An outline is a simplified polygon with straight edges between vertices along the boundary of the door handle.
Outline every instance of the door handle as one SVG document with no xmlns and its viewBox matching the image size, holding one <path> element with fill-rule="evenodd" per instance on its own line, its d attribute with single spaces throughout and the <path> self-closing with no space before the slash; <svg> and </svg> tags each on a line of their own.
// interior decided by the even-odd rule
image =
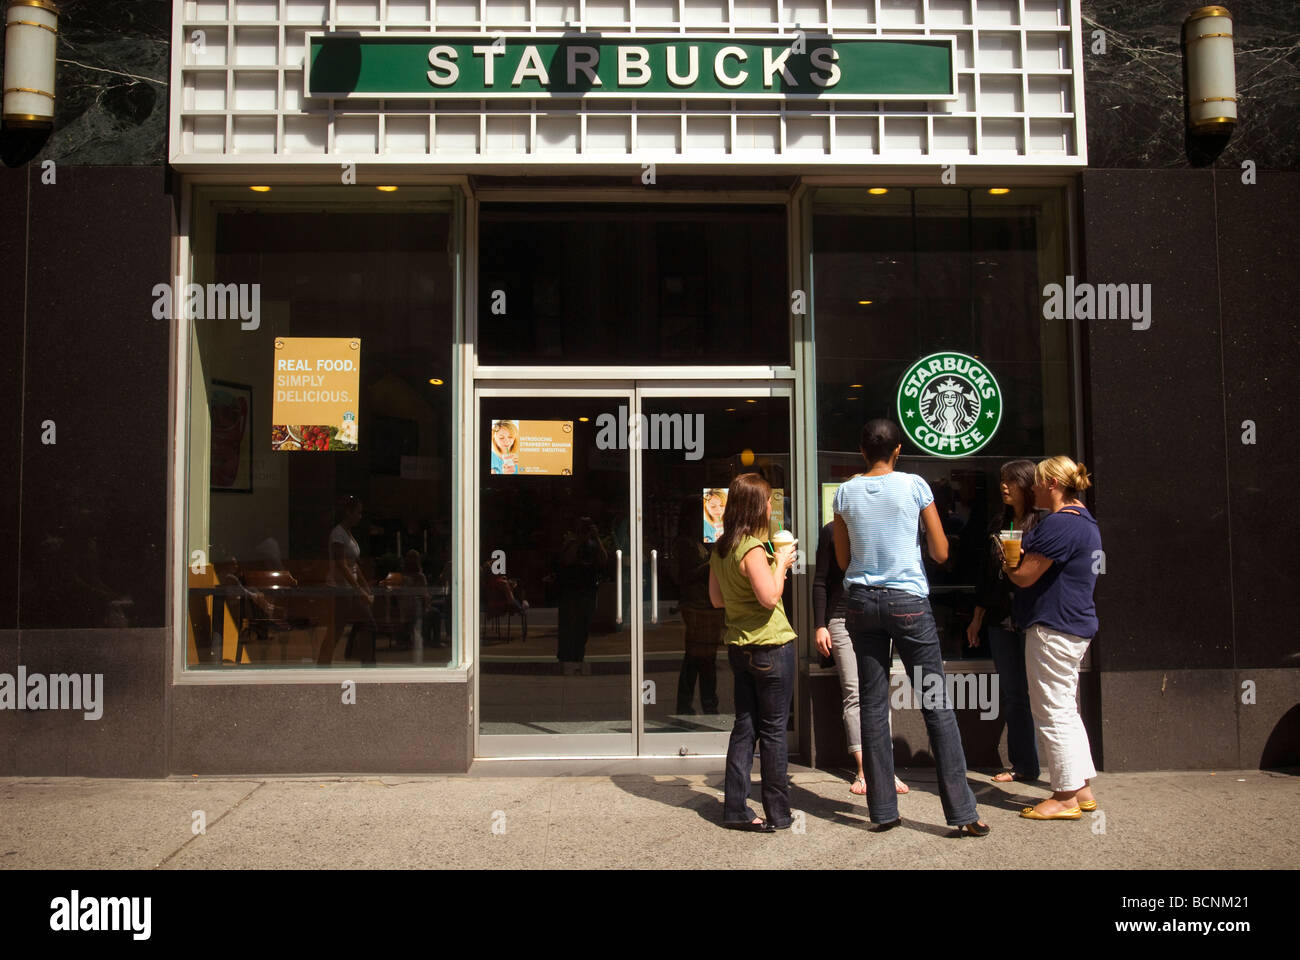
<svg viewBox="0 0 1300 960">
<path fill-rule="evenodd" d="M 656 625 L 659 621 L 658 614 L 658 594 L 657 571 L 657 563 L 658 555 L 657 550 L 652 549 L 650 552 L 651 566 L 651 623 Z"/>
<path fill-rule="evenodd" d="M 621 626 L 623 622 L 622 607 L 622 600 L 623 596 L 622 585 L 622 550 L 618 548 L 615 552 L 616 560 L 616 575 L 615 579 L 616 587 L 616 615 L 615 617 L 616 625 Z"/>
</svg>

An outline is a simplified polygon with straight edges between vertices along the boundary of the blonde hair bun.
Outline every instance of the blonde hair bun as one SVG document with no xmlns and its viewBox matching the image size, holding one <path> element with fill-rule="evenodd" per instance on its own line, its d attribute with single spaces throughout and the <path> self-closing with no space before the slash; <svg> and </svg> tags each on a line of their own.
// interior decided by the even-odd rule
<svg viewBox="0 0 1300 960">
<path fill-rule="evenodd" d="M 1037 464 L 1035 471 L 1035 482 L 1045 483 L 1052 478 L 1062 490 L 1068 493 L 1077 494 L 1087 490 L 1092 484 L 1091 478 L 1084 464 L 1075 462 L 1070 458 L 1062 455 L 1046 459 Z"/>
<path fill-rule="evenodd" d="M 1092 485 L 1090 476 L 1084 464 L 1079 462 L 1075 470 L 1073 486 L 1076 491 L 1081 492 L 1086 490 Z"/>
</svg>

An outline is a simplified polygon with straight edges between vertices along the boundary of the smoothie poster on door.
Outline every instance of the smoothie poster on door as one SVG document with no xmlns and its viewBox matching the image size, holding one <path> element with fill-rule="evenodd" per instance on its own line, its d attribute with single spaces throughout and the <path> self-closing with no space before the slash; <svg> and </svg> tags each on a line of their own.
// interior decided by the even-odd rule
<svg viewBox="0 0 1300 960">
<path fill-rule="evenodd" d="M 495 475 L 573 475 L 573 421 L 509 420 L 491 421 L 490 434 L 491 460 L 490 472 Z"/>
<path fill-rule="evenodd" d="M 705 543 L 712 543 L 717 541 L 723 533 L 723 517 L 725 510 L 727 495 L 727 488 L 711 488 L 705 487 L 703 491 L 703 539 Z"/>
<path fill-rule="evenodd" d="M 728 488 L 712 488 L 706 487 L 702 489 L 703 511 L 703 539 L 706 544 L 716 542 L 722 535 L 724 528 L 723 520 L 726 504 Z M 770 499 L 771 509 L 769 536 L 784 528 L 784 506 L 785 498 L 783 490 L 773 490 Z"/>
<path fill-rule="evenodd" d="M 785 495 L 783 490 L 774 489 L 771 494 L 770 501 L 771 506 L 769 538 L 774 537 L 777 532 L 785 529 L 784 514 Z"/>
<path fill-rule="evenodd" d="M 836 493 L 841 485 L 838 481 L 832 483 L 821 483 L 822 507 L 822 524 L 824 525 L 833 521 L 834 517 L 834 500 Z"/>
<path fill-rule="evenodd" d="M 286 338 L 276 338 L 274 346 L 274 399 L 272 415 L 272 448 L 276 451 L 356 451 L 358 447 L 358 408 L 361 350 L 360 338 Z"/>
</svg>

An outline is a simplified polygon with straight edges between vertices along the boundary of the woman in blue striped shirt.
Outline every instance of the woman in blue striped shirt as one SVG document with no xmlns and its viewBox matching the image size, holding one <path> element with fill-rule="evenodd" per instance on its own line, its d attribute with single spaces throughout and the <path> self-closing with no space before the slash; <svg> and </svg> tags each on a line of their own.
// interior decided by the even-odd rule
<svg viewBox="0 0 1300 960">
<path fill-rule="evenodd" d="M 939 564 L 947 559 L 948 545 L 929 485 L 922 477 L 894 470 L 903 442 L 900 427 L 890 419 L 869 420 L 860 433 L 860 450 L 869 469 L 841 485 L 834 499 L 836 556 L 844 574 L 846 623 L 858 662 L 860 709 L 869 816 L 882 830 L 899 824 L 897 796 L 893 788 L 893 748 L 888 726 L 891 644 L 896 647 L 910 677 L 921 676 L 922 711 L 936 765 L 943 811 L 948 824 L 974 836 L 985 836 L 990 829 L 978 816 L 975 798 L 966 780 L 966 760 L 954 712 L 948 699 L 938 632 L 928 598 L 929 588 L 921 558 L 920 523 L 924 523 L 930 555 Z"/>
</svg>

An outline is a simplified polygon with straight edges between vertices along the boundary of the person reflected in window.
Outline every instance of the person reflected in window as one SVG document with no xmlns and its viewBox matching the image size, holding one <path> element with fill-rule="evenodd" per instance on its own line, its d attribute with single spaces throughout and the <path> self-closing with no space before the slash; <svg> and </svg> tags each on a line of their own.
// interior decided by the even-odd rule
<svg viewBox="0 0 1300 960">
<path fill-rule="evenodd" d="M 422 650 L 424 643 L 424 625 L 427 620 L 438 617 L 438 613 L 434 608 L 427 578 L 422 569 L 420 553 L 415 548 L 405 552 L 402 566 L 401 597 L 402 621 L 411 625 L 411 646 L 416 651 Z"/>
<path fill-rule="evenodd" d="M 729 487 L 723 531 L 710 556 L 709 596 L 714 607 L 726 609 L 725 641 L 734 678 L 735 717 L 727 754 L 723 827 L 767 833 L 791 826 L 786 737 L 796 668 L 795 635 L 782 606 L 785 579 L 796 558 L 793 541 L 773 551 L 766 543 L 770 531 L 771 487 L 758 473 L 746 473 L 735 478 Z M 760 746 L 762 799 L 766 820 L 757 817 L 748 805 L 755 738 Z"/>
<path fill-rule="evenodd" d="M 496 561 L 490 557 L 483 562 L 481 578 L 484 598 L 485 609 L 489 617 L 499 617 L 504 614 L 510 617 L 518 616 L 520 620 L 521 639 L 526 642 L 528 635 L 527 615 L 529 604 L 518 597 L 518 581 L 495 571 Z"/>
<path fill-rule="evenodd" d="M 355 496 L 346 496 L 339 501 L 336 511 L 337 522 L 330 532 L 328 543 L 329 561 L 327 585 L 333 588 L 333 616 L 318 657 L 318 664 L 330 664 L 337 641 L 346 625 L 352 627 L 344 654 L 345 658 L 352 657 L 356 633 L 363 632 L 368 636 L 368 648 L 362 655 L 362 662 L 373 663 L 376 625 L 372 611 L 373 591 L 359 569 L 360 546 L 350 532 L 361 521 L 363 503 Z"/>
<path fill-rule="evenodd" d="M 1062 455 L 1039 462 L 1035 471 L 1035 505 L 1050 512 L 1022 539 L 1020 564 L 1014 568 L 1004 560 L 1003 572 L 1019 589 L 1013 599 L 1013 618 L 1025 626 L 1026 642 L 1025 655 L 1030 704 L 1054 796 L 1022 810 L 1021 816 L 1031 820 L 1079 819 L 1083 812 L 1098 809 L 1089 781 L 1096 776 L 1086 729 L 1078 712 L 1077 692 L 1080 664 L 1098 628 L 1094 594 L 1102 545 L 1097 523 L 1079 497 L 1093 482 L 1084 466 Z"/>
<path fill-rule="evenodd" d="M 1030 709 L 1025 660 L 1025 634 L 1012 618 L 1012 595 L 1015 588 L 1002 572 L 1002 554 L 998 534 L 1003 528 L 1028 533 L 1047 512 L 1035 509 L 1034 481 L 1035 463 L 1029 460 L 1014 460 L 1003 465 L 1000 472 L 1000 492 L 1005 511 L 990 527 L 985 558 L 976 587 L 974 614 L 966 632 L 969 648 L 980 648 L 980 627 L 987 626 L 988 649 L 997 669 L 999 697 L 1007 728 L 1007 747 L 1011 770 L 997 773 L 993 782 L 1036 781 L 1040 772 L 1036 743 L 1035 725 Z"/>
<path fill-rule="evenodd" d="M 955 714 L 947 697 L 939 635 L 928 597 L 929 587 L 922 564 L 919 532 L 923 522 L 931 558 L 940 565 L 948 559 L 948 544 L 929 484 L 922 477 L 894 470 L 903 443 L 899 426 L 889 419 L 870 420 L 860 431 L 860 451 L 869 469 L 841 485 L 834 498 L 836 562 L 844 569 L 845 619 L 858 662 L 863 745 L 869 818 L 883 830 L 901 823 L 894 784 L 894 757 L 888 721 L 891 645 L 897 648 L 910 682 L 919 675 L 922 710 L 937 771 L 940 798 L 947 823 L 972 836 L 987 836 L 990 827 L 979 819 L 975 797 L 966 780 L 966 760 Z"/>
<path fill-rule="evenodd" d="M 857 771 L 849 792 L 860 797 L 867 792 L 863 765 L 861 724 L 856 656 L 845 623 L 843 607 L 843 571 L 835 561 L 833 521 L 822 528 L 818 542 L 813 590 L 815 642 L 823 656 L 833 657 L 840 683 L 843 704 L 842 715 L 849 752 L 855 760 Z M 895 790 L 899 795 L 908 793 L 910 789 L 895 775 Z"/>
<path fill-rule="evenodd" d="M 694 525 L 694 512 L 699 500 L 693 497 L 685 502 L 674 547 L 674 575 L 680 591 L 679 608 L 684 630 L 684 655 L 678 682 L 676 712 L 680 715 L 692 715 L 697 678 L 699 686 L 701 706 L 705 714 L 717 714 L 719 705 L 716 662 L 725 624 L 725 611 L 713 607 L 709 594 L 709 551 Z"/>
<path fill-rule="evenodd" d="M 557 657 L 566 672 L 586 671 L 585 652 L 595 608 L 601 573 L 607 569 L 610 559 L 609 553 L 602 541 L 598 527 L 591 517 L 583 516 L 576 519 L 571 530 L 565 536 L 558 558 L 556 582 L 557 600 Z"/>
</svg>

